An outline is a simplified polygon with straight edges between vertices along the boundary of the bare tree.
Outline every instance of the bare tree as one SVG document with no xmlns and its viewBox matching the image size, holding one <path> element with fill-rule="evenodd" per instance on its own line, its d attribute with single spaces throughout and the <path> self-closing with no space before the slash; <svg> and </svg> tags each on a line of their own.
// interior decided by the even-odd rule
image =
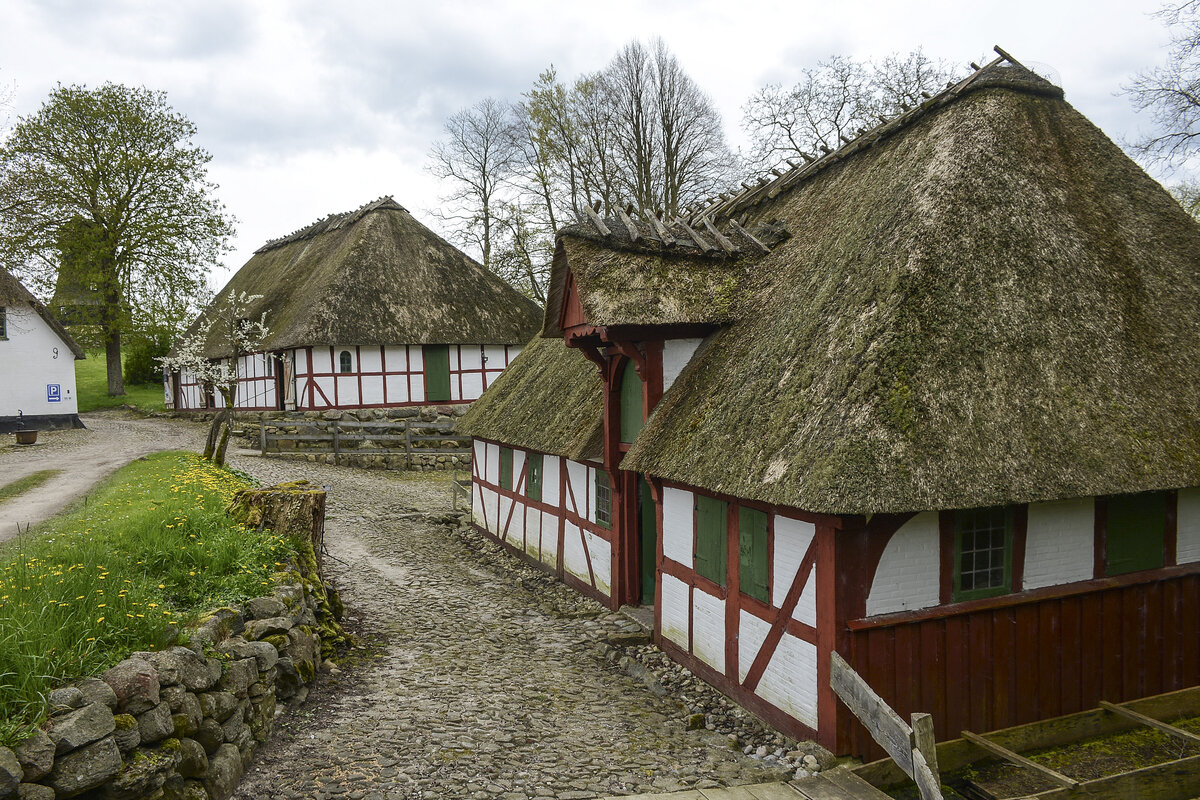
<svg viewBox="0 0 1200 800">
<path fill-rule="evenodd" d="M 859 129 L 875 127 L 881 116 L 887 117 L 919 104 L 924 98 L 922 92 L 934 93 L 942 88 L 952 74 L 947 64 L 927 58 L 919 48 L 905 56 L 893 54 L 877 62 L 862 62 L 843 56 L 834 56 L 802 71 L 800 79 L 789 89 L 777 84 L 768 85 L 752 97 L 743 108 L 743 127 L 752 139 L 752 160 L 762 167 L 770 167 L 784 159 L 802 153 L 836 149 L 844 139 L 851 139 Z"/>
<path fill-rule="evenodd" d="M 443 198 L 450 206 L 434 213 L 447 224 L 461 243 L 480 252 L 484 266 L 490 268 L 496 218 L 496 205 L 505 182 L 509 177 L 515 159 L 512 112 L 509 105 L 493 98 L 486 98 L 474 106 L 457 112 L 444 124 L 445 137 L 434 144 L 430 154 L 429 171 L 438 178 L 450 181 L 453 190 Z"/>
<path fill-rule="evenodd" d="M 1166 64 L 1138 74 L 1124 90 L 1137 110 L 1148 112 L 1155 131 L 1131 145 L 1134 152 L 1152 162 L 1174 167 L 1183 163 L 1194 153 L 1200 132 L 1200 0 L 1165 5 L 1157 14 L 1171 30 L 1171 44 Z"/>
</svg>

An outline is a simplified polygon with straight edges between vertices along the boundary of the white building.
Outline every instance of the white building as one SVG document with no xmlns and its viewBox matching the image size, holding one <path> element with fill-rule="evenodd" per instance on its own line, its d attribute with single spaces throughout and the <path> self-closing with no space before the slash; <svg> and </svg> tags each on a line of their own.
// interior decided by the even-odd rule
<svg viewBox="0 0 1200 800">
<path fill-rule="evenodd" d="M 0 431 L 11 431 L 20 426 L 39 429 L 83 426 L 78 417 L 74 361 L 85 357 L 83 351 L 58 320 L 10 273 L 0 267 Z"/>
</svg>

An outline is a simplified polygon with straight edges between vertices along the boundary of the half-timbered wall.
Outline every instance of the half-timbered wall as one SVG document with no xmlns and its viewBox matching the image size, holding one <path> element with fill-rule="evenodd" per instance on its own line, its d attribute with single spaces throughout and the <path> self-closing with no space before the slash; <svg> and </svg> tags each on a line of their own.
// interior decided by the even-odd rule
<svg viewBox="0 0 1200 800">
<path fill-rule="evenodd" d="M 658 633 L 665 650 L 696 669 L 701 676 L 761 713 L 763 703 L 800 723 L 810 732 L 817 728 L 818 688 L 816 536 L 814 524 L 779 513 L 768 516 L 768 558 L 769 602 L 762 602 L 741 592 L 736 530 L 730 527 L 731 557 L 726 560 L 725 586 L 701 576 L 696 565 L 697 529 L 696 492 L 685 487 L 664 485 L 661 500 L 661 547 L 659 600 L 656 607 Z M 729 520 L 738 519 L 737 505 L 731 502 Z M 769 714 L 779 723 L 780 714 Z"/>
<path fill-rule="evenodd" d="M 373 346 L 320 346 L 290 349 L 295 364 L 296 406 L 298 410 L 386 407 L 446 402 L 450 403 L 469 402 L 478 398 L 497 378 L 522 349 L 518 346 L 490 345 L 449 345 L 449 399 L 429 400 L 426 389 L 426 367 L 421 345 Z M 279 367 L 278 362 L 268 370 L 267 354 L 253 354 L 239 359 L 238 408 L 262 410 L 280 408 L 274 369 Z M 191 374 L 186 372 L 180 375 L 180 410 L 205 408 L 202 391 Z M 224 406 L 218 391 L 213 398 L 215 408 Z M 343 353 L 347 354 L 347 370 L 343 371 Z"/>
<path fill-rule="evenodd" d="M 501 445 L 477 439 L 474 443 L 472 512 L 475 525 L 513 550 L 558 575 L 574 587 L 606 603 L 610 595 L 613 560 L 610 529 L 596 522 L 596 465 L 574 461 L 547 454 L 542 456 L 541 500 L 529 498 L 529 473 L 527 451 L 512 449 L 511 489 L 501 485 Z"/>
</svg>

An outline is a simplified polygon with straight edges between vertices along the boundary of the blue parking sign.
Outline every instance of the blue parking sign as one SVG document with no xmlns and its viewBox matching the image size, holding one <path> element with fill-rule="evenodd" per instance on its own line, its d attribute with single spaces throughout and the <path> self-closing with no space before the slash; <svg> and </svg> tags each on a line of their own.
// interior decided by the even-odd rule
<svg viewBox="0 0 1200 800">
<path fill-rule="evenodd" d="M 54 403 L 58 403 L 62 401 L 61 384 L 47 384 L 47 402 Z"/>
</svg>

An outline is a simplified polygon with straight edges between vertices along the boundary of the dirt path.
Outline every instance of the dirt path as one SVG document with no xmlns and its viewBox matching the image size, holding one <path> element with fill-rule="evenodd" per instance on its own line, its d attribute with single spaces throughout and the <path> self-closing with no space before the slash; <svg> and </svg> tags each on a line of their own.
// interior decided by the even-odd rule
<svg viewBox="0 0 1200 800">
<path fill-rule="evenodd" d="M 203 444 L 204 426 L 169 419 L 136 417 L 122 412 L 104 412 L 82 415 L 86 429 L 41 432 L 34 446 L 17 446 L 8 439 L 0 448 L 0 471 L 6 483 L 41 470 L 56 469 L 61 471 L 41 485 L 0 504 L 0 542 L 13 537 L 28 525 L 37 524 L 60 511 L 72 501 L 82 496 L 105 477 L 136 458 L 155 452 L 174 449 L 196 449 Z"/>
</svg>

